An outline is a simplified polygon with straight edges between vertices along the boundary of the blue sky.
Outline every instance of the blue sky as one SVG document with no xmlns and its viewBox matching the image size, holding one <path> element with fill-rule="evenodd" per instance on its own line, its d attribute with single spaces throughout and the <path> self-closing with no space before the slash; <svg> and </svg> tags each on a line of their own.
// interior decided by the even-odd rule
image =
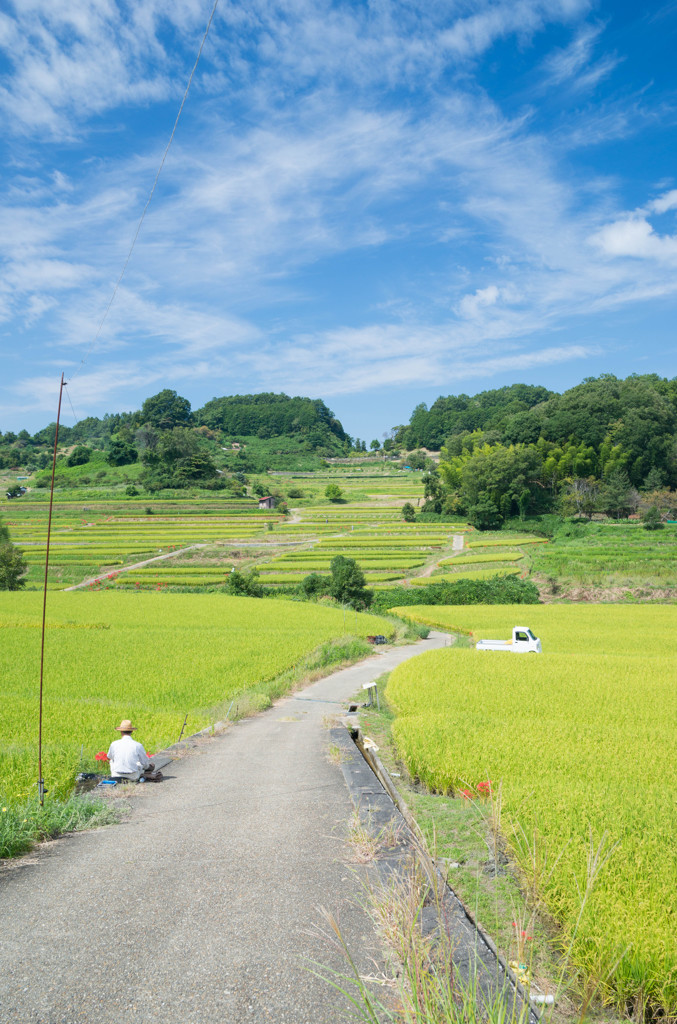
<svg viewBox="0 0 677 1024">
<path fill-rule="evenodd" d="M 137 408 L 146 396 L 173 387 L 198 407 L 214 395 L 272 390 L 323 398 L 352 434 L 369 439 L 406 420 L 417 402 L 524 381 L 561 390 L 599 372 L 675 374 L 675 313 L 677 305 L 677 169 L 675 165 L 677 4 L 570 0 L 221 0 L 181 120 L 127 271 L 96 343 L 92 346 L 162 157 L 214 0 L 4 0 L 0 8 L 0 340 L 0 430 L 37 429 L 54 418 L 60 374 L 64 369 L 76 417 Z"/>
</svg>

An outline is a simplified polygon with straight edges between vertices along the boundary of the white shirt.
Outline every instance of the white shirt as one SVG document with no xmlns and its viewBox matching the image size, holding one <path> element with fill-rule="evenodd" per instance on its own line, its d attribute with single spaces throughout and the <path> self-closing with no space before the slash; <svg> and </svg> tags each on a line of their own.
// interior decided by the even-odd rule
<svg viewBox="0 0 677 1024">
<path fill-rule="evenodd" d="M 111 774 L 130 774 L 142 771 L 151 763 L 142 745 L 131 737 L 123 735 L 120 739 L 112 742 L 108 751 L 108 757 L 110 762 Z"/>
</svg>

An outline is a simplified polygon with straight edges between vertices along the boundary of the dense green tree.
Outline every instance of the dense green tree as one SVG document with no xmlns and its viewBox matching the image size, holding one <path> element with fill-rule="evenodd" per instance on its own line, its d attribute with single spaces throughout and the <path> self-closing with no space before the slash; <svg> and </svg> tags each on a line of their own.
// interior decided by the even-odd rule
<svg viewBox="0 0 677 1024">
<path fill-rule="evenodd" d="M 330 501 L 334 502 L 338 502 L 341 498 L 343 493 L 338 485 L 334 483 L 331 483 L 326 486 L 325 491 L 325 495 Z"/>
<path fill-rule="evenodd" d="M 381 446 L 379 440 L 377 439 L 373 439 L 370 443 L 370 448 L 372 451 L 376 451 L 380 450 Z"/>
<path fill-rule="evenodd" d="M 342 603 L 351 605 L 357 608 L 369 606 L 373 596 L 372 592 L 366 589 L 366 579 L 356 560 L 338 554 L 330 563 L 331 576 L 330 589 L 331 596 Z"/>
<path fill-rule="evenodd" d="M 652 466 L 645 479 L 641 490 L 644 492 L 650 492 L 661 489 L 664 483 L 664 475 L 662 471 L 655 466 Z"/>
<path fill-rule="evenodd" d="M 70 467 L 86 464 L 90 461 L 92 453 L 91 449 L 83 445 L 76 446 L 68 457 L 67 464 Z"/>
<path fill-rule="evenodd" d="M 323 401 L 300 397 L 290 397 L 284 394 L 264 393 L 256 395 L 238 395 L 213 399 L 194 413 L 195 423 L 222 431 L 229 437 L 258 436 L 264 438 L 298 435 L 308 440 L 309 451 L 324 446 L 330 454 L 338 455 L 343 453 L 343 443 L 349 440 L 341 424 Z"/>
<path fill-rule="evenodd" d="M 651 531 L 663 528 L 664 526 L 662 521 L 660 512 L 656 506 L 652 506 L 644 512 L 642 516 L 642 521 L 645 529 Z"/>
<path fill-rule="evenodd" d="M 414 522 L 416 518 L 416 512 L 414 507 L 409 501 L 403 505 L 401 510 L 403 519 L 407 522 Z"/>
<path fill-rule="evenodd" d="M 138 452 L 135 446 L 126 441 L 119 439 L 112 439 L 106 455 L 106 459 L 110 465 L 119 466 L 132 464 L 138 460 Z"/>
<path fill-rule="evenodd" d="M 199 483 L 203 485 L 217 477 L 216 467 L 209 453 L 203 446 L 205 442 L 200 439 L 193 430 L 182 427 L 175 427 L 171 430 L 161 431 L 155 448 L 145 448 L 141 457 L 146 469 L 141 477 L 145 485 L 152 490 L 169 487 L 184 487 Z"/>
<path fill-rule="evenodd" d="M 178 395 L 175 390 L 165 389 L 156 395 L 145 400 L 142 406 L 141 413 L 143 422 L 162 430 L 169 430 L 175 427 L 185 427 L 192 423 L 191 406 L 188 400 Z"/>
<path fill-rule="evenodd" d="M 622 469 L 617 469 L 612 472 L 602 486 L 598 504 L 599 509 L 614 518 L 626 518 L 637 506 L 639 496 L 631 484 L 627 473 Z"/>
<path fill-rule="evenodd" d="M 307 597 L 314 597 L 330 594 L 331 577 L 327 575 L 322 575 L 318 573 L 311 573 L 304 578 L 301 583 L 301 589 Z"/>
<path fill-rule="evenodd" d="M 25 587 L 25 575 L 28 565 L 21 551 L 9 542 L 0 543 L 0 590 L 16 591 Z"/>
<path fill-rule="evenodd" d="M 474 502 L 468 508 L 468 516 L 469 522 L 479 530 L 495 530 L 499 528 L 502 521 L 502 517 L 499 510 L 488 491 L 480 491 Z"/>
<path fill-rule="evenodd" d="M 246 572 L 243 572 L 233 569 L 228 575 L 225 588 L 226 592 L 232 595 L 255 597 L 262 597 L 264 592 L 263 588 L 259 581 L 259 574 L 257 569 L 254 568 Z"/>
</svg>

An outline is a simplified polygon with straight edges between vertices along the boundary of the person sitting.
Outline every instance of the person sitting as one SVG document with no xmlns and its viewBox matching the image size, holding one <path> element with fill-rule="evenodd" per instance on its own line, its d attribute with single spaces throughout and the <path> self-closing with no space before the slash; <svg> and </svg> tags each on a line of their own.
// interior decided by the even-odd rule
<svg viewBox="0 0 677 1024">
<path fill-rule="evenodd" d="M 115 729 L 122 734 L 121 738 L 112 742 L 107 754 L 110 764 L 111 778 L 116 779 L 127 779 L 131 781 L 144 781 L 144 775 L 152 773 L 155 768 L 141 744 L 133 739 L 132 734 L 136 729 L 129 720 L 123 720 Z"/>
</svg>

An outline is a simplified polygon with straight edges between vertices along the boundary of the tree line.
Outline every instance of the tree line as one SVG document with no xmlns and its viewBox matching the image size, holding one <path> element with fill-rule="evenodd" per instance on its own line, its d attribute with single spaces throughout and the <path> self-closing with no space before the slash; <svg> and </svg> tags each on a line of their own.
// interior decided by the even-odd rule
<svg viewBox="0 0 677 1024">
<path fill-rule="evenodd" d="M 424 512 L 468 517 L 477 527 L 494 528 L 509 517 L 553 511 L 590 516 L 598 512 L 619 518 L 655 507 L 664 520 L 677 511 L 677 378 L 670 381 L 654 374 L 618 379 L 612 375 L 590 378 L 560 395 L 536 387 L 518 385 L 481 393 L 473 398 L 463 395 L 437 399 L 430 410 L 421 405 L 414 410 L 410 424 L 396 429 L 397 443 L 437 448 L 441 454 L 436 470 L 426 461 Z"/>
<path fill-rule="evenodd" d="M 141 462 L 144 468 L 138 481 L 150 490 L 196 486 L 221 489 L 232 485 L 240 471 L 266 469 L 249 463 L 252 457 L 233 450 L 233 478 L 219 472 L 214 459 L 222 445 L 236 443 L 238 438 L 294 438 L 295 451 L 306 451 L 324 457 L 345 454 L 353 442 L 329 408 L 321 400 L 270 394 L 248 395 L 212 399 L 203 408 L 193 412 L 189 401 L 173 390 L 165 389 L 144 401 L 140 410 L 86 418 L 73 426 L 61 425 L 59 431 L 59 446 L 74 446 L 62 463 L 68 467 L 86 465 L 96 450 L 105 452 L 106 462 L 112 466 L 123 466 Z M 51 424 L 32 436 L 26 431 L 0 433 L 0 470 L 25 465 L 30 471 L 45 470 L 50 465 L 56 425 Z"/>
</svg>

